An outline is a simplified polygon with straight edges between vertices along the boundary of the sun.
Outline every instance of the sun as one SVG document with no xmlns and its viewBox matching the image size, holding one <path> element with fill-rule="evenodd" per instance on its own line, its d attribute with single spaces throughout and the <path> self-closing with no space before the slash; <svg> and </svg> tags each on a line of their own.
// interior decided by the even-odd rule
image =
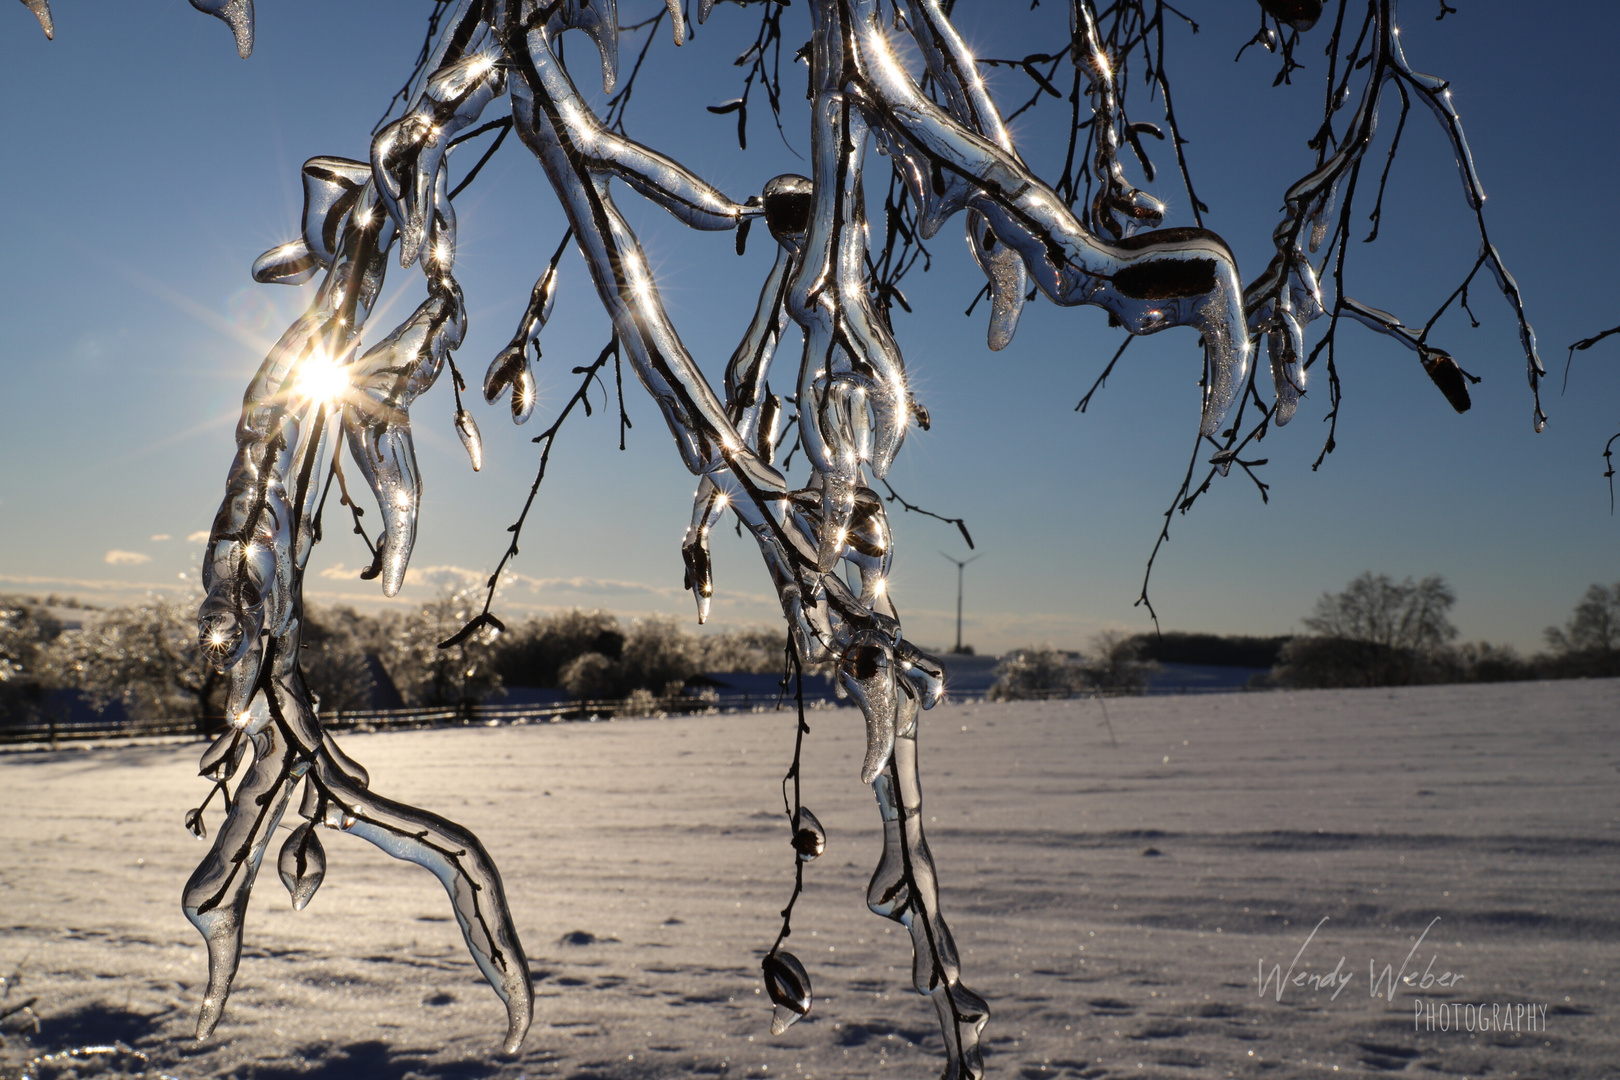
<svg viewBox="0 0 1620 1080">
<path fill-rule="evenodd" d="M 294 382 L 295 393 L 312 402 L 330 404 L 342 398 L 350 385 L 348 368 L 338 363 L 326 353 L 318 350 L 308 355 L 299 366 Z"/>
</svg>

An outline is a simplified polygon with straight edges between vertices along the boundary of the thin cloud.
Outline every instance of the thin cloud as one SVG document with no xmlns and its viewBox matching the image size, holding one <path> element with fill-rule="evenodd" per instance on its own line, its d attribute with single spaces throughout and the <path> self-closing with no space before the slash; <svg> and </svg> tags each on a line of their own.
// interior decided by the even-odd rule
<svg viewBox="0 0 1620 1080">
<path fill-rule="evenodd" d="M 207 542 L 211 533 L 207 530 L 199 530 L 191 533 L 186 537 L 187 543 L 195 544 Z"/>
<path fill-rule="evenodd" d="M 158 542 L 167 541 L 172 538 L 170 534 L 164 533 L 151 535 L 150 540 L 153 542 Z"/>
<path fill-rule="evenodd" d="M 561 577 L 538 577 L 507 571 L 501 579 L 503 589 L 523 587 L 535 592 L 559 593 L 587 597 L 655 597 L 668 599 L 687 598 L 687 589 L 671 586 L 658 586 L 636 581 L 579 576 Z M 482 584 L 488 578 L 486 573 L 453 566 L 423 567 L 423 573 L 443 577 L 454 577 Z M 777 604 L 776 598 L 762 594 L 721 589 L 716 591 L 716 598 L 748 603 Z"/>
<path fill-rule="evenodd" d="M 89 579 L 50 575 L 0 574 L 0 586 L 38 594 L 70 595 L 83 603 L 99 607 L 114 607 L 145 602 L 156 596 L 186 596 L 195 588 L 190 580 L 145 581 L 137 580 Z"/>
<path fill-rule="evenodd" d="M 151 556 L 143 553 L 114 549 L 108 551 L 104 557 L 104 562 L 110 565 L 139 565 L 151 561 Z"/>
<path fill-rule="evenodd" d="M 594 599 L 639 597 L 672 600 L 684 599 L 688 594 L 684 589 L 628 580 L 578 576 L 562 577 L 538 577 L 507 571 L 501 577 L 501 592 L 509 597 L 518 591 Z M 410 568 L 400 598 L 407 599 L 413 595 L 424 600 L 429 590 L 446 587 L 483 589 L 488 579 L 487 571 L 446 564 Z M 716 590 L 716 599 L 747 604 L 762 604 L 774 607 L 778 601 L 768 595 L 731 590 Z M 359 568 L 340 562 L 317 572 L 320 578 L 336 581 L 358 581 Z"/>
</svg>

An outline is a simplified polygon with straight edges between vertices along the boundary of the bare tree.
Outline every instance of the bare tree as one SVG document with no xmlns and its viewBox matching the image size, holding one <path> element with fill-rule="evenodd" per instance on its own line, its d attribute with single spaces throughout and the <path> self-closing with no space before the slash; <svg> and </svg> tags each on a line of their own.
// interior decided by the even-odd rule
<svg viewBox="0 0 1620 1080">
<path fill-rule="evenodd" d="M 1365 572 L 1348 584 L 1345 590 L 1337 594 L 1324 594 L 1318 599 L 1313 615 L 1302 620 L 1304 625 L 1318 635 L 1370 642 L 1396 649 L 1428 651 L 1456 639 L 1458 632 L 1447 616 L 1457 597 L 1440 575 L 1433 575 L 1414 583 L 1410 576 L 1398 584 L 1388 575 Z"/>
<path fill-rule="evenodd" d="M 1620 581 L 1611 587 L 1595 584 L 1591 585 L 1562 628 L 1549 627 L 1543 632 L 1548 645 L 1553 652 L 1557 666 L 1566 674 L 1593 675 L 1620 675 Z"/>
<path fill-rule="evenodd" d="M 1439 677 L 1433 668 L 1439 652 L 1459 634 L 1447 616 L 1457 597 L 1439 574 L 1415 582 L 1409 577 L 1397 583 L 1388 575 L 1365 571 L 1338 594 L 1322 594 L 1312 615 L 1301 621 L 1314 635 L 1295 638 L 1283 649 L 1276 678 L 1283 685 L 1309 687 L 1397 685 Z"/>
</svg>

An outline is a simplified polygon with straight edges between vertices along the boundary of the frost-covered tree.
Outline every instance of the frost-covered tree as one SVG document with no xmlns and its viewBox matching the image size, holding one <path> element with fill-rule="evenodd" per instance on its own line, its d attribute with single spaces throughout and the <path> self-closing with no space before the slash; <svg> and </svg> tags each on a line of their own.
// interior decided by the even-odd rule
<svg viewBox="0 0 1620 1080">
<path fill-rule="evenodd" d="M 476 612 L 481 599 L 467 589 L 445 588 L 434 598 L 403 618 L 392 633 L 384 663 L 400 692 L 409 704 L 423 706 L 465 706 L 498 697 L 505 691 L 495 662 L 497 633 L 492 627 L 480 626 L 445 648 L 440 645 L 456 636 Z"/>
<path fill-rule="evenodd" d="M 378 621 L 346 607 L 322 608 L 308 607 L 300 660 L 305 681 L 325 712 L 371 708 L 375 682 L 368 654 L 380 652 L 374 642 L 380 630 Z"/>
<path fill-rule="evenodd" d="M 783 670 L 783 635 L 780 630 L 761 628 L 733 628 L 719 633 L 698 636 L 695 643 L 698 654 L 698 670 L 708 672 L 745 672 L 756 673 L 779 672 Z"/>
<path fill-rule="evenodd" d="M 573 610 L 537 617 L 511 627 L 497 641 L 496 666 L 507 686 L 562 687 L 581 699 L 607 699 L 642 689 L 661 695 L 670 682 L 678 682 L 697 672 L 781 672 L 783 665 L 783 638 L 780 632 L 761 628 L 735 628 L 716 633 L 691 634 L 677 621 L 660 615 L 638 620 L 627 629 L 618 618 L 606 612 Z M 580 663 L 587 654 L 601 658 Z"/>
<path fill-rule="evenodd" d="M 1015 649 L 1004 656 L 995 669 L 996 678 L 987 695 L 990 700 L 1003 701 L 1067 697 L 1090 690 L 1131 693 L 1140 691 L 1157 664 L 1141 658 L 1137 640 L 1115 629 L 1093 635 L 1086 653 L 1078 655 L 1048 646 Z"/>
<path fill-rule="evenodd" d="M 994 670 L 996 678 L 986 697 L 994 701 L 1008 701 L 1072 696 L 1089 686 L 1089 678 L 1085 663 L 1081 658 L 1049 646 L 1014 649 L 1005 655 Z"/>
<path fill-rule="evenodd" d="M 1089 683 L 1096 688 L 1130 693 L 1139 691 L 1145 686 L 1150 675 L 1158 667 L 1154 661 L 1143 659 L 1137 638 L 1117 630 L 1105 630 L 1092 637 L 1086 654 L 1085 665 Z"/>
<path fill-rule="evenodd" d="M 141 605 L 108 609 L 85 621 L 83 628 L 62 632 L 51 645 L 48 662 L 53 682 L 79 690 L 94 708 L 118 701 L 138 721 L 190 716 L 200 734 L 225 722 L 226 678 L 208 662 L 194 631 L 195 599 L 155 598 Z"/>
<path fill-rule="evenodd" d="M 61 632 L 60 624 L 37 602 L 19 597 L 0 596 L 0 723 L 25 721 L 35 718 L 42 707 L 45 692 L 49 687 L 49 645 Z"/>
</svg>

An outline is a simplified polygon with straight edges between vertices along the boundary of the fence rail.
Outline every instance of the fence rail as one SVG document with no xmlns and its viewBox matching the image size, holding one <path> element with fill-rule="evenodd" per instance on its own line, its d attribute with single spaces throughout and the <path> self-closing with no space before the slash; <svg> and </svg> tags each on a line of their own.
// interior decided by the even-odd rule
<svg viewBox="0 0 1620 1080">
<path fill-rule="evenodd" d="M 491 726 L 630 718 L 648 715 L 626 699 L 561 702 L 543 705 L 483 704 L 455 707 L 422 707 L 385 710 L 357 710 L 325 712 L 321 718 L 324 729 L 340 731 L 406 730 L 437 726 Z M 48 743 L 53 744 L 137 737 L 206 736 L 224 729 L 224 716 L 207 718 L 201 725 L 196 718 L 117 722 L 0 724 L 0 745 Z M 688 715 L 710 712 L 776 711 L 778 695 L 742 695 L 660 698 L 655 716 Z M 1120 697 L 1130 691 L 1092 688 L 1076 692 L 1038 692 L 1030 696 L 1042 700 L 1072 698 Z M 951 691 L 947 697 L 956 702 L 985 700 L 985 690 Z M 1184 687 L 1172 692 L 1198 694 L 1233 692 L 1228 687 Z M 848 704 L 820 699 L 806 702 L 807 708 L 825 709 Z M 782 710 L 794 707 L 791 694 L 780 699 Z"/>
<path fill-rule="evenodd" d="M 422 707 L 385 710 L 344 710 L 322 714 L 322 726 L 328 730 L 401 730 L 437 726 L 490 726 L 596 720 L 648 715 L 638 709 L 633 712 L 629 700 L 590 700 L 538 705 L 480 704 L 456 707 Z M 62 723 L 44 722 L 0 726 L 0 744 L 72 742 L 135 737 L 198 736 L 216 733 L 226 727 L 225 717 L 217 715 L 200 722 L 195 718 L 115 722 Z M 654 716 L 684 715 L 708 712 L 776 711 L 777 696 L 727 695 L 662 699 Z M 806 701 L 806 708 L 829 708 L 835 702 Z M 782 709 L 794 707 L 792 696 L 781 699 Z"/>
</svg>

